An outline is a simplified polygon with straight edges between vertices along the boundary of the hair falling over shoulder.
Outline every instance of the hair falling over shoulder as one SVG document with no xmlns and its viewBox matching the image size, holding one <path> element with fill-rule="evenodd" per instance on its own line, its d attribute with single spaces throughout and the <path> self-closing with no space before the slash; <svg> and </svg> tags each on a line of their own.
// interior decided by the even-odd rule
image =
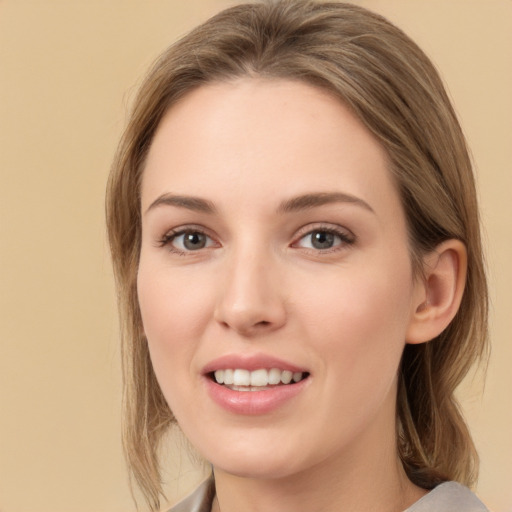
<svg viewBox="0 0 512 512">
<path fill-rule="evenodd" d="M 158 510 L 162 490 L 158 455 L 159 445 L 173 418 L 156 381 L 143 332 L 137 297 L 136 280 L 141 235 L 140 184 L 145 157 L 164 112 L 182 96 L 205 83 L 247 76 L 301 80 L 329 91 L 350 107 L 386 149 L 408 222 L 411 255 L 417 275 L 421 275 L 421 256 L 451 237 L 464 242 L 468 255 L 468 273 L 462 304 L 454 320 L 441 335 L 427 343 L 406 346 L 401 362 L 397 403 L 397 434 L 399 455 L 409 479 L 426 490 L 445 480 L 455 480 L 471 486 L 477 478 L 478 458 L 472 440 L 453 393 L 473 364 L 486 355 L 488 299 L 473 171 L 464 136 L 436 68 L 414 42 L 383 17 L 350 3 L 300 0 L 273 0 L 237 5 L 218 14 L 169 47 L 152 67 L 136 98 L 129 122 L 112 165 L 106 200 L 107 225 L 117 286 L 122 332 L 124 389 L 124 445 L 128 463 L 152 510 Z"/>
</svg>

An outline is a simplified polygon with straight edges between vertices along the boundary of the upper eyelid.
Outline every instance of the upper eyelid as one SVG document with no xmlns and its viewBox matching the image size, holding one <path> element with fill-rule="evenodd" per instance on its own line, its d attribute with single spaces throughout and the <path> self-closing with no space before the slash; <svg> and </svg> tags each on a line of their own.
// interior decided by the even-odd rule
<svg viewBox="0 0 512 512">
<path fill-rule="evenodd" d="M 345 235 L 351 238 L 355 238 L 355 236 L 351 230 L 345 227 L 336 224 L 325 222 L 327 223 L 318 222 L 314 223 L 308 224 L 302 227 L 296 232 L 295 239 L 302 237 L 312 232 L 317 231 L 326 231 L 341 235 Z"/>
<path fill-rule="evenodd" d="M 165 232 L 163 236 L 174 235 L 176 236 L 188 232 L 199 232 L 213 238 L 211 231 L 203 226 L 194 224 L 189 225 L 185 224 L 185 225 L 178 226 L 170 229 Z"/>
</svg>

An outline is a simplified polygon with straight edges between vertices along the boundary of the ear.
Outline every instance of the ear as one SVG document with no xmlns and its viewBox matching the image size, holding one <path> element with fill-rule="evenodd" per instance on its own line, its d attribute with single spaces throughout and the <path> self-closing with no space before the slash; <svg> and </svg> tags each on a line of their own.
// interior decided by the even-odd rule
<svg viewBox="0 0 512 512">
<path fill-rule="evenodd" d="M 411 315 L 406 337 L 406 342 L 412 344 L 427 342 L 439 335 L 450 323 L 457 312 L 461 302 L 465 286 L 467 267 L 467 253 L 465 245 L 460 241 L 455 239 L 451 239 L 442 243 L 432 252 L 423 257 L 423 266 L 424 272 L 423 279 L 419 278 L 414 291 Z"/>
</svg>

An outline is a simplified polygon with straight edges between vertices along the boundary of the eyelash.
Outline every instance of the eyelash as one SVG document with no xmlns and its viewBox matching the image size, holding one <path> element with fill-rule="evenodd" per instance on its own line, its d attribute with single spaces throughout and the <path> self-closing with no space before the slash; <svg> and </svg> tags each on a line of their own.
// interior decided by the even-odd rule
<svg viewBox="0 0 512 512">
<path fill-rule="evenodd" d="M 303 247 L 304 250 L 312 252 L 316 254 L 327 254 L 338 251 L 345 247 L 353 245 L 357 239 L 352 233 L 348 234 L 346 230 L 337 229 L 333 227 L 319 224 L 314 226 L 308 226 L 299 235 L 291 245 L 291 247 L 298 247 L 298 243 L 309 235 L 311 236 L 314 233 L 324 233 L 338 237 L 341 242 L 333 247 L 323 249 L 309 248 Z M 169 251 L 180 256 L 189 256 L 196 252 L 200 252 L 203 249 L 208 249 L 209 247 L 202 248 L 195 250 L 189 250 L 185 251 L 177 248 L 171 243 L 180 236 L 188 234 L 198 234 L 203 235 L 212 241 L 213 239 L 206 231 L 199 226 L 188 226 L 167 232 L 158 242 L 158 247 L 167 247 Z"/>
<path fill-rule="evenodd" d="M 311 236 L 315 233 L 324 233 L 338 237 L 341 242 L 332 247 L 324 249 L 308 248 L 304 247 L 305 250 L 321 255 L 325 255 L 342 250 L 342 249 L 352 245 L 356 242 L 356 237 L 347 230 L 343 230 L 335 227 L 318 224 L 319 225 L 308 226 L 297 236 L 296 241 L 291 244 L 296 247 L 299 242 L 308 236 Z"/>
<path fill-rule="evenodd" d="M 211 240 L 213 239 L 205 230 L 198 226 L 187 226 L 187 227 L 176 229 L 178 230 L 172 230 L 168 232 L 157 242 L 160 247 L 167 247 L 169 251 L 180 256 L 189 256 L 195 252 L 199 252 L 200 250 L 195 251 L 191 250 L 185 251 L 178 248 L 172 245 L 173 241 L 180 236 L 188 234 L 199 234 L 203 235 Z"/>
</svg>

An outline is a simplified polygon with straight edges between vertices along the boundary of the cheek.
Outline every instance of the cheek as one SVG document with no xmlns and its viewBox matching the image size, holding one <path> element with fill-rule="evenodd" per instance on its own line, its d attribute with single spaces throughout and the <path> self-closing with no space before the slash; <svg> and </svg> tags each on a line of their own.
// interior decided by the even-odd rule
<svg viewBox="0 0 512 512">
<path fill-rule="evenodd" d="M 144 326 L 144 331 L 150 342 L 171 343 L 179 345 L 184 345 L 179 341 L 190 337 L 196 329 L 200 329 L 205 320 L 205 313 L 210 310 L 209 285 L 203 282 L 199 283 L 185 272 L 173 272 L 156 264 L 147 264 L 141 260 L 137 281 L 138 298 Z"/>
<path fill-rule="evenodd" d="M 180 383 L 196 375 L 193 365 L 200 333 L 208 320 L 207 316 L 210 309 L 206 282 L 199 286 L 194 286 L 184 273 L 175 273 L 154 263 L 148 264 L 141 259 L 137 282 L 138 297 L 144 329 L 155 374 L 170 407 L 174 409 L 177 397 L 175 391 L 181 388 Z"/>
<path fill-rule="evenodd" d="M 326 374 L 340 378 L 356 393 L 363 392 L 370 386 L 380 380 L 389 383 L 394 379 L 405 343 L 405 339 L 408 323 L 412 288 L 409 273 L 402 271 L 393 271 L 379 272 L 378 269 L 370 271 L 360 271 L 356 270 L 340 273 L 339 279 L 326 282 L 321 291 L 318 287 L 315 292 L 303 293 L 303 329 L 308 332 L 308 338 L 314 340 L 316 345 L 326 355 L 325 364 L 336 365 L 337 373 L 326 372 Z"/>
<path fill-rule="evenodd" d="M 387 268 L 382 272 L 374 265 L 365 265 L 360 268 L 341 269 L 339 273 L 326 274 L 323 279 L 318 279 L 318 273 L 315 277 L 315 284 L 305 281 L 302 290 L 295 292 L 301 303 L 300 309 L 312 319 L 317 319 L 314 323 L 328 333 L 330 338 L 337 333 L 342 337 L 344 332 L 358 330 L 383 334 L 387 331 L 400 330 L 407 324 L 412 296 L 412 279 L 407 271 L 394 270 Z M 364 344 L 364 337 L 360 340 Z"/>
</svg>

